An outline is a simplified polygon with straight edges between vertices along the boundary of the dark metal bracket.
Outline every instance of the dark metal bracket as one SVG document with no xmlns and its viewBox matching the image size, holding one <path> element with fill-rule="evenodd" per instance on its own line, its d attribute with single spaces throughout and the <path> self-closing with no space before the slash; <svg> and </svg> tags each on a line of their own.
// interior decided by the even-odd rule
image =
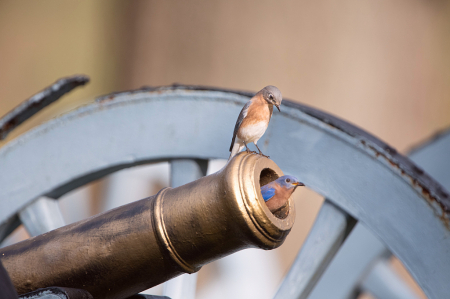
<svg viewBox="0 0 450 299">
<path fill-rule="evenodd" d="M 38 112 L 44 108 L 58 100 L 63 95 L 69 92 L 78 86 L 82 86 L 89 82 L 89 77 L 82 75 L 75 75 L 77 76 L 68 77 L 60 79 L 50 86 L 20 104 L 15 108 L 0 119 L 0 141 L 5 139 L 8 134 L 17 127 Z"/>
</svg>

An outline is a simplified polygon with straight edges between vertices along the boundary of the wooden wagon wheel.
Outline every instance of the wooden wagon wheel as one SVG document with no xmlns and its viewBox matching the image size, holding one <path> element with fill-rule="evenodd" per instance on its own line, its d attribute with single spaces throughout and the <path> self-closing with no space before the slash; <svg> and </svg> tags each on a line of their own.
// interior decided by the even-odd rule
<svg viewBox="0 0 450 299">
<path fill-rule="evenodd" d="M 291 270 L 277 294 L 276 298 L 306 298 L 357 221 L 379 238 L 391 252 L 401 260 L 429 298 L 445 298 L 450 292 L 450 257 L 447 252 L 450 245 L 448 215 L 450 207 L 449 195 L 443 187 L 407 158 L 399 154 L 392 148 L 364 131 L 337 118 L 312 108 L 285 100 L 281 113 L 274 114 L 269 128 L 261 141 L 262 149 L 286 172 L 296 175 L 312 189 L 327 198 L 310 233 Z M 202 176 L 209 159 L 227 158 L 230 135 L 236 116 L 251 94 L 242 92 L 190 86 L 169 86 L 155 89 L 151 88 L 113 94 L 101 97 L 94 103 L 48 122 L 13 140 L 0 149 L 0 231 L 4 237 L 22 221 L 32 234 L 41 233 L 53 228 L 61 220 L 43 217 L 48 210 L 54 215 L 60 214 L 53 200 L 78 187 L 118 170 L 135 165 L 161 161 L 172 161 L 173 178 L 182 183 Z M 188 164 L 176 164 L 178 159 L 189 160 Z"/>
</svg>

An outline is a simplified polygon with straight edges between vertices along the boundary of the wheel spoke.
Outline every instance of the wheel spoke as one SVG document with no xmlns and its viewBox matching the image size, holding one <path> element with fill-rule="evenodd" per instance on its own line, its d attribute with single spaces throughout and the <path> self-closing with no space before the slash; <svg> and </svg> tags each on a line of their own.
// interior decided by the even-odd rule
<svg viewBox="0 0 450 299">
<path fill-rule="evenodd" d="M 283 282 L 275 296 L 275 299 L 300 298 L 306 298 L 309 294 L 345 239 L 355 222 L 351 217 L 327 199 L 323 204 L 312 228 L 307 238 Z"/>
<path fill-rule="evenodd" d="M 179 299 L 183 298 L 190 299 L 195 299 L 197 279 L 198 273 L 194 273 L 192 274 L 184 274 L 168 281 L 164 283 L 163 288 L 163 295 L 168 297 L 172 299 Z"/>
<path fill-rule="evenodd" d="M 354 293 L 357 288 L 362 276 L 367 272 L 371 264 L 377 259 L 389 253 L 385 246 L 369 231 L 359 222 L 351 233 L 342 247 L 310 295 L 309 299 L 335 298 L 340 299 L 348 298 Z"/>
<path fill-rule="evenodd" d="M 208 160 L 181 159 L 171 161 L 171 187 L 177 187 L 198 179 L 206 174 L 208 164 Z M 194 299 L 195 297 L 197 278 L 197 273 L 192 274 L 186 274 L 179 276 L 164 283 L 163 295 L 175 299 Z"/>
<path fill-rule="evenodd" d="M 21 223 L 19 218 L 16 213 L 16 215 L 15 215 L 6 221 L 2 224 L 0 224 L 0 246 L 1 248 L 4 244 L 3 243 L 4 239 L 16 229 Z"/>
<path fill-rule="evenodd" d="M 208 160 L 192 159 L 178 159 L 170 161 L 171 168 L 170 172 L 171 182 L 171 187 L 177 187 L 198 179 L 206 175 L 207 168 L 208 164 Z"/>
<path fill-rule="evenodd" d="M 30 236 L 36 236 L 58 228 L 65 225 L 63 217 L 57 201 L 53 199 L 46 197 L 40 197 L 35 201 L 18 213 L 21 221 L 24 225 Z"/>
<path fill-rule="evenodd" d="M 385 299 L 417 299 L 419 298 L 399 276 L 394 271 L 390 266 L 388 261 L 383 259 L 377 262 L 363 281 L 361 285 L 362 290 L 371 294 L 376 298 Z"/>
</svg>

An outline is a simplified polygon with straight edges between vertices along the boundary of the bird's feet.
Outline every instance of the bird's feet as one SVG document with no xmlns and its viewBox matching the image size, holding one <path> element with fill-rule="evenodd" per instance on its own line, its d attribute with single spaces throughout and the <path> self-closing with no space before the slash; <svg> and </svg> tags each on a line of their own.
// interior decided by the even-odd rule
<svg viewBox="0 0 450 299">
<path fill-rule="evenodd" d="M 246 151 L 247 153 L 252 154 L 257 154 L 257 152 L 256 151 L 252 151 L 247 148 Z"/>
<path fill-rule="evenodd" d="M 259 155 L 267 158 L 270 159 L 270 156 L 265 155 L 261 152 L 257 154 L 259 154 Z M 256 152 L 255 151 L 255 153 L 256 153 Z"/>
<path fill-rule="evenodd" d="M 271 158 L 268 156 L 264 155 L 255 142 L 255 145 L 257 148 L 259 152 L 259 155 L 263 156 L 267 158 Z"/>
</svg>

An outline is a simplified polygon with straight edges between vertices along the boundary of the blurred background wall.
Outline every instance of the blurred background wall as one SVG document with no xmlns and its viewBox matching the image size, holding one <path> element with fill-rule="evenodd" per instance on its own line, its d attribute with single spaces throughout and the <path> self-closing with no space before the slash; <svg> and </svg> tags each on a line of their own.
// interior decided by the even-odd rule
<svg viewBox="0 0 450 299">
<path fill-rule="evenodd" d="M 362 127 L 403 152 L 435 131 L 450 126 L 450 3 L 446 1 L 401 0 L 281 1 L 199 1 L 146 1 L 142 0 L 124 1 L 103 0 L 91 1 L 23 1 L 1 0 L 0 5 L 0 115 L 4 114 L 25 99 L 61 77 L 81 73 L 91 76 L 91 82 L 87 87 L 77 90 L 35 116 L 10 135 L 1 145 L 34 126 L 73 108 L 91 102 L 97 95 L 149 85 L 165 85 L 174 83 L 195 84 L 256 91 L 269 84 L 279 87 L 284 97 L 307 104 L 331 113 Z M 313 221 L 321 202 L 321 198 L 308 190 L 295 197 L 300 211 L 294 231 L 279 251 L 282 275 L 287 270 Z M 85 199 L 83 217 L 100 212 L 102 204 L 95 201 L 102 193 L 102 184 L 97 182 L 77 195 Z M 413 284 L 398 262 L 394 262 L 398 270 Z"/>
</svg>

